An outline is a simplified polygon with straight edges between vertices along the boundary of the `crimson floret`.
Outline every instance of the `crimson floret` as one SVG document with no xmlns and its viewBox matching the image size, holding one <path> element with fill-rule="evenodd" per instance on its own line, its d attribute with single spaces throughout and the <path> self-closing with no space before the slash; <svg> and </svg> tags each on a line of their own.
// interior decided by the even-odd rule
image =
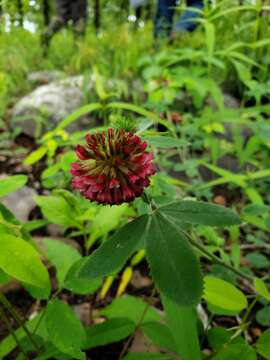
<svg viewBox="0 0 270 360">
<path fill-rule="evenodd" d="M 115 130 L 110 128 L 107 132 L 102 132 L 91 135 L 86 135 L 86 145 L 77 145 L 76 152 L 79 161 L 72 164 L 72 168 L 71 172 L 73 176 L 72 184 L 75 189 L 79 189 L 83 196 L 88 199 L 97 203 L 114 205 L 132 201 L 137 197 L 141 196 L 145 188 L 150 185 L 149 177 L 156 172 L 153 163 L 153 154 L 146 151 L 147 143 L 143 142 L 141 138 L 133 133 L 122 130 Z"/>
</svg>

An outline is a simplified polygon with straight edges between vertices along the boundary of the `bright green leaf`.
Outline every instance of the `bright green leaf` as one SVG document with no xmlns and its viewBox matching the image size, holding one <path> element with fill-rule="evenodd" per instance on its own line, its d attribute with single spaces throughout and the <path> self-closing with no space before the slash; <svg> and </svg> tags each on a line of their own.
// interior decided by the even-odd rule
<svg viewBox="0 0 270 360">
<path fill-rule="evenodd" d="M 15 176 L 11 176 L 1 179 L 0 180 L 0 197 L 2 197 L 8 195 L 8 194 L 16 191 L 25 185 L 27 181 L 27 176 L 23 175 L 13 175 Z"/>
<path fill-rule="evenodd" d="M 86 331 L 86 338 L 87 336 L 86 342 L 84 346 L 85 349 L 89 349 L 94 347 L 101 346 L 122 340 L 131 335 L 135 330 L 135 324 L 128 319 L 124 318 L 113 318 L 115 319 L 108 320 L 103 323 L 95 325 L 90 326 Z"/>
<path fill-rule="evenodd" d="M 30 320 L 25 322 L 25 325 L 30 332 L 33 332 L 35 328 L 36 329 L 36 333 L 35 334 L 40 337 L 44 340 L 44 343 L 48 340 L 48 336 L 44 321 L 40 321 L 43 316 L 43 311 L 40 312 L 40 313 L 35 316 Z M 8 359 L 8 354 L 12 352 L 17 346 L 17 345 L 12 335 L 8 335 L 5 339 L 1 339 L 0 346 L 0 359 Z M 19 340 L 20 342 L 24 337 L 25 339 L 25 332 L 23 328 L 19 327 L 15 332 L 15 334 Z M 38 328 L 37 324 L 39 324 Z"/>
<path fill-rule="evenodd" d="M 51 223 L 59 225 L 64 227 L 64 228 L 76 226 L 77 225 L 75 216 L 74 215 L 74 210 L 69 204 L 63 197 L 59 196 L 49 195 L 51 196 L 35 196 L 35 200 L 40 207 L 42 212 L 43 216 L 48 219 Z"/>
<path fill-rule="evenodd" d="M 32 152 L 25 158 L 24 163 L 26 165 L 30 165 L 34 164 L 39 161 L 39 160 L 45 156 L 48 151 L 49 150 L 45 147 L 43 146 Z"/>
<path fill-rule="evenodd" d="M 119 206 L 104 206 L 100 207 L 96 214 L 95 214 L 91 220 L 91 225 L 90 244 L 94 242 L 98 238 L 102 236 L 106 235 L 111 231 L 115 230 L 119 225 L 125 214 L 129 211 L 128 204 L 123 204 Z"/>
<path fill-rule="evenodd" d="M 11 235 L 5 234 L 1 234 L 0 243 L 0 268 L 9 275 L 16 278 L 16 279 L 35 286 L 41 288 L 49 288 L 49 276 L 46 268 L 41 261 L 38 253 L 29 243 L 22 239 Z"/>
<path fill-rule="evenodd" d="M 50 262 L 55 266 L 57 273 L 57 279 L 60 287 L 61 287 L 68 271 L 75 262 L 81 258 L 81 256 L 75 248 L 62 242 L 55 240 L 47 238 L 48 239 L 44 239 L 44 243 L 47 250 L 47 256 Z"/>
<path fill-rule="evenodd" d="M 57 349 L 66 354 L 71 355 L 73 359 L 77 359 L 81 360 L 85 359 L 85 354 L 80 351 L 82 347 L 85 342 L 85 331 L 81 324 L 79 320 L 75 315 L 71 308 L 66 304 L 57 299 L 50 303 L 47 308 L 45 321 L 48 333 L 50 336 L 50 341 L 55 345 Z"/>
<path fill-rule="evenodd" d="M 269 301 L 270 301 L 270 293 L 267 287 L 267 286 L 264 281 L 258 278 L 255 278 L 254 283 L 255 289 L 257 293 Z"/>
<path fill-rule="evenodd" d="M 210 276 L 206 276 L 204 279 L 204 297 L 206 301 L 215 306 L 225 309 L 225 310 L 240 311 L 246 308 L 248 304 L 245 295 L 238 289 L 233 285 L 221 279 Z"/>
<path fill-rule="evenodd" d="M 50 296 L 51 292 L 51 289 L 49 285 L 49 283 L 47 287 L 40 288 L 26 283 L 22 283 L 23 287 L 27 290 L 32 297 L 39 300 L 48 300 Z"/>
<path fill-rule="evenodd" d="M 144 314 L 142 324 L 146 322 L 153 321 L 161 321 L 161 316 L 158 312 L 154 307 L 150 306 L 141 299 L 128 295 L 124 295 L 123 297 L 117 298 L 109 305 L 100 311 L 100 314 L 107 317 L 108 319 L 119 318 L 127 318 L 136 324 L 140 321 Z"/>
</svg>

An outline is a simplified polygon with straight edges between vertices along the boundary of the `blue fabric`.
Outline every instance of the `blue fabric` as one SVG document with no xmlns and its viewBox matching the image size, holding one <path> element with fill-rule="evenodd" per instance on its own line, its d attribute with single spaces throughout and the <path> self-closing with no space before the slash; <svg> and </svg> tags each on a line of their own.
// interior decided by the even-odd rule
<svg viewBox="0 0 270 360">
<path fill-rule="evenodd" d="M 174 0 L 158 0 L 156 17 L 155 18 L 155 22 L 154 33 L 155 37 L 162 35 L 166 35 L 168 36 L 171 32 L 173 24 L 173 18 L 175 10 L 176 2 L 178 1 Z"/>
<path fill-rule="evenodd" d="M 155 37 L 164 35 L 169 36 L 173 29 L 173 19 L 175 11 L 175 7 L 177 6 L 177 0 L 158 0 L 157 11 L 155 19 L 154 30 L 154 35 Z M 182 15 L 176 25 L 174 29 L 178 32 L 185 31 L 192 31 L 196 28 L 196 24 L 193 20 L 197 18 L 199 14 L 191 10 L 187 9 Z M 186 3 L 191 7 L 194 7 L 198 9 L 203 9 L 203 0 L 190 0 Z"/>
<path fill-rule="evenodd" d="M 194 31 L 197 25 L 195 20 L 196 19 L 200 16 L 197 12 L 187 9 L 182 15 L 175 25 L 175 30 L 176 32 L 187 31 Z M 198 0 L 196 1 L 190 2 L 190 6 L 197 9 L 203 9 L 203 2 Z"/>
</svg>

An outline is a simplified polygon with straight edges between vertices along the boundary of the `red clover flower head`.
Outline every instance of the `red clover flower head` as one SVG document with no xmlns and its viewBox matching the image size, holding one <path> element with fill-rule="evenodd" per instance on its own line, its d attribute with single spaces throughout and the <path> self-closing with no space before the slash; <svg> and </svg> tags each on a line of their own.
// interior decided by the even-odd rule
<svg viewBox="0 0 270 360">
<path fill-rule="evenodd" d="M 140 137 L 131 132 L 123 130 L 116 130 L 109 128 L 107 132 L 102 132 L 91 135 L 86 135 L 86 145 L 77 145 L 76 152 L 79 161 L 72 164 L 71 174 L 73 175 L 73 179 L 72 184 L 75 189 L 79 189 L 83 196 L 88 199 L 97 203 L 114 205 L 132 201 L 137 197 L 141 196 L 145 188 L 150 185 L 149 176 L 155 174 L 155 168 L 153 164 L 153 154 L 146 151 L 147 143 L 142 141 Z"/>
</svg>

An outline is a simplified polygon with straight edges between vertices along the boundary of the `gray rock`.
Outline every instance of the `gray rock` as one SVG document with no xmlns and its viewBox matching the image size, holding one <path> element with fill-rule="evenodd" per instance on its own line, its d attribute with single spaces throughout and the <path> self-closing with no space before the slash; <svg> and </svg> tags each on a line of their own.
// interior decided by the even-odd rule
<svg viewBox="0 0 270 360">
<path fill-rule="evenodd" d="M 91 325 L 91 304 L 89 303 L 82 303 L 73 306 L 73 309 L 76 315 L 80 320 L 83 324 L 84 326 L 88 326 Z"/>
<path fill-rule="evenodd" d="M 236 109 L 240 108 L 240 101 L 231 95 L 227 93 L 223 93 L 224 108 L 227 109 Z M 210 106 L 213 110 L 218 111 L 218 107 L 211 96 L 208 96 L 206 99 L 206 105 Z"/>
<path fill-rule="evenodd" d="M 67 116 L 78 108 L 83 105 L 83 91 L 82 89 L 84 81 L 83 76 L 75 76 L 51 83 L 47 85 L 43 85 L 38 87 L 32 92 L 21 99 L 14 107 L 12 111 L 13 119 L 12 118 L 13 124 L 20 125 L 22 128 L 24 133 L 30 136 L 35 136 L 38 122 L 43 118 L 42 125 L 43 131 L 54 128 L 57 124 Z M 80 129 L 79 121 L 77 121 L 76 126 L 72 128 L 73 131 Z"/>
<path fill-rule="evenodd" d="M 28 74 L 27 78 L 28 82 L 29 82 L 36 85 L 46 84 L 59 80 L 63 77 L 63 73 L 59 71 L 55 70 L 51 70 L 53 71 L 39 71 Z"/>
<path fill-rule="evenodd" d="M 224 100 L 224 104 L 225 108 L 233 108 L 235 109 L 240 108 L 240 101 L 231 95 L 227 93 L 224 93 L 223 96 Z"/>
<path fill-rule="evenodd" d="M 65 231 L 61 226 L 54 224 L 48 224 L 46 227 L 46 229 L 48 233 L 51 237 L 60 237 L 64 235 Z"/>
<path fill-rule="evenodd" d="M 138 270 L 134 270 L 131 281 L 130 280 L 131 285 L 137 289 L 145 288 L 146 287 L 150 286 L 152 283 L 151 279 L 149 277 L 143 276 L 141 274 Z"/>
<path fill-rule="evenodd" d="M 14 193 L 12 193 L 3 198 L 3 204 L 15 215 L 17 219 L 23 222 L 27 221 L 29 216 L 30 212 L 35 208 L 36 204 L 34 200 L 34 196 L 38 193 L 33 189 L 27 186 L 25 186 L 20 189 Z"/>
</svg>

